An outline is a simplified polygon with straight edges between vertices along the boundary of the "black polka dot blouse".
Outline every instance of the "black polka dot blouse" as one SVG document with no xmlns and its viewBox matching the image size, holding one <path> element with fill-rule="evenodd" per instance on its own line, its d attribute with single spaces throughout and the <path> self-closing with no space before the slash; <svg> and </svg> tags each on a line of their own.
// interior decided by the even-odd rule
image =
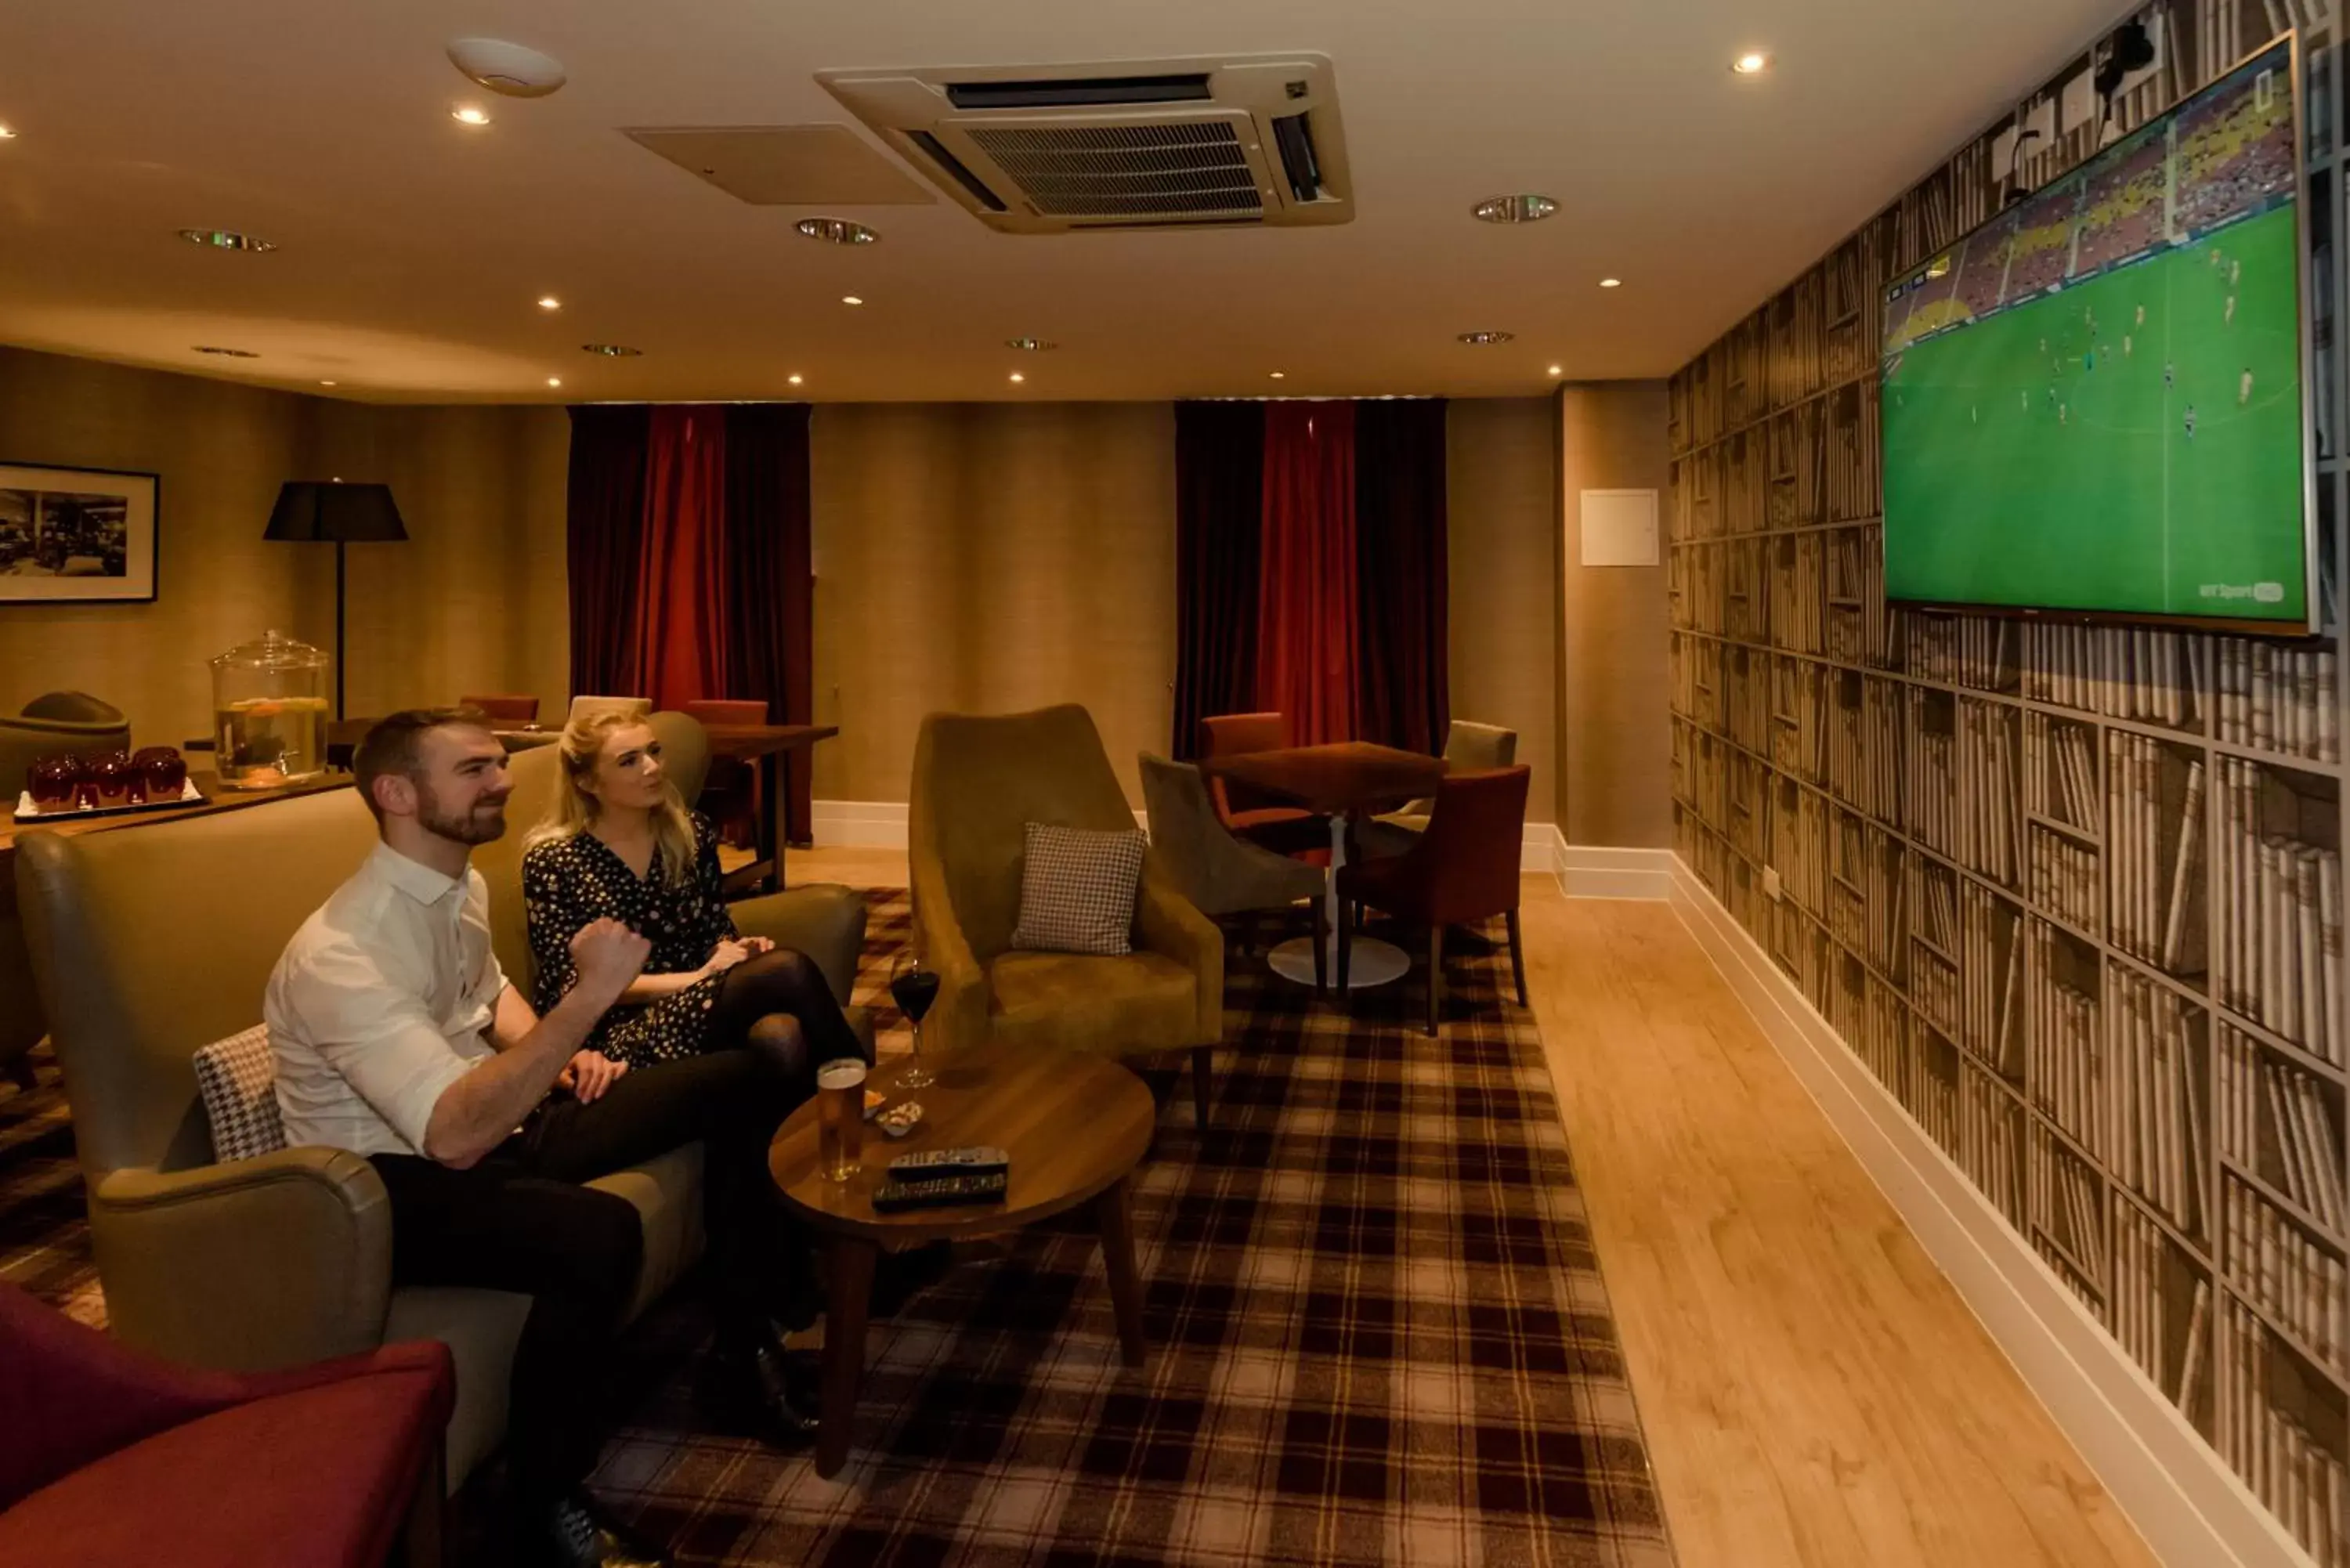
<svg viewBox="0 0 2350 1568">
<path fill-rule="evenodd" d="M 679 886 L 668 885 L 659 848 L 645 876 L 640 878 L 617 853 L 588 831 L 540 843 L 526 851 L 522 867 L 529 939 L 536 969 L 535 1005 L 543 1017 L 576 982 L 568 942 L 582 928 L 601 917 L 617 919 L 650 941 L 652 950 L 642 973 L 655 975 L 699 971 L 717 943 L 738 935 L 723 896 L 716 829 L 707 818 L 695 812 L 695 875 Z M 615 1006 L 600 1020 L 584 1046 L 638 1068 L 689 1057 L 704 1050 L 709 1012 L 723 976 L 712 976 L 648 1004 Z"/>
</svg>

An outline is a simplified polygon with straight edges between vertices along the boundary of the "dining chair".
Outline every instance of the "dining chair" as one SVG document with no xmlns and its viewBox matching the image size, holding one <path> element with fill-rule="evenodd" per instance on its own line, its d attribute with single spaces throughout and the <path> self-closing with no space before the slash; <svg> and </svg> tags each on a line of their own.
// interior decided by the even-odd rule
<svg viewBox="0 0 2350 1568">
<path fill-rule="evenodd" d="M 757 769 L 753 763 L 731 758 L 712 757 L 703 787 L 701 809 L 717 824 L 726 843 L 743 848 L 756 843 L 757 813 L 761 808 L 761 794 Z M 765 725 L 768 722 L 769 707 L 764 700 L 706 699 L 682 703 L 682 711 L 706 725 Z"/>
<path fill-rule="evenodd" d="M 127 719 L 120 710 L 103 700 L 79 691 L 58 691 L 46 693 L 26 703 L 20 711 L 25 718 L 83 724 L 127 725 Z"/>
<path fill-rule="evenodd" d="M 647 716 L 654 711 L 651 699 L 636 696 L 603 695 L 574 695 L 567 715 L 567 723 L 577 721 L 586 715 L 617 709 L 639 717 Z"/>
<path fill-rule="evenodd" d="M 1509 767 L 1514 763 L 1518 735 L 1514 730 L 1456 719 L 1449 724 L 1443 757 L 1451 771 L 1471 771 Z M 1427 827 L 1433 799 L 1424 798 L 1409 803 L 1398 812 L 1386 814 L 1358 826 L 1358 844 L 1365 857 L 1389 857 L 1406 853 Z"/>
<path fill-rule="evenodd" d="M 1231 832 L 1282 854 L 1328 846 L 1327 822 L 1312 813 L 1283 804 L 1243 784 L 1211 776 L 1206 781 L 1217 817 Z M 1284 713 L 1255 712 L 1204 717 L 1202 759 L 1208 761 L 1260 752 L 1288 749 L 1294 744 L 1293 732 Z"/>
<path fill-rule="evenodd" d="M 1212 921 L 1233 916 L 1293 911 L 1301 899 L 1311 906 L 1317 995 L 1326 991 L 1326 874 L 1316 867 L 1263 847 L 1232 833 L 1219 818 L 1200 768 L 1145 752 L 1139 758 L 1151 842 L 1173 888 Z"/>
<path fill-rule="evenodd" d="M 525 694 L 485 694 L 463 696 L 459 700 L 459 707 L 477 711 L 501 726 L 534 724 L 536 721 L 539 708 L 539 697 Z"/>
<path fill-rule="evenodd" d="M 1519 1005 L 1528 1004 L 1519 915 L 1521 851 L 1531 769 L 1523 763 L 1507 768 L 1451 773 L 1439 783 L 1428 827 L 1404 855 L 1348 864 L 1337 873 L 1339 924 L 1336 985 L 1347 995 L 1358 903 L 1425 928 L 1428 933 L 1427 1034 L 1436 1034 L 1442 1005 L 1444 929 L 1504 915 Z"/>
</svg>

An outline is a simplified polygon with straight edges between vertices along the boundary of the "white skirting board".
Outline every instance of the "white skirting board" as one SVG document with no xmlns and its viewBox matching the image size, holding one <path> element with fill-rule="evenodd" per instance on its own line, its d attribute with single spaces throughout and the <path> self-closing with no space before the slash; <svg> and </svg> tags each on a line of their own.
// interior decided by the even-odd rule
<svg viewBox="0 0 2350 1568">
<path fill-rule="evenodd" d="M 1670 902 L 1861 1163 L 2162 1562 L 2175 1568 L 2306 1568 L 2311 1561 L 2178 1411 L 1884 1086 L 1678 856 L 1670 856 Z"/>
<path fill-rule="evenodd" d="M 1572 898 L 1663 900 L 1670 897 L 1676 857 L 1669 849 L 1571 845 L 1555 826 L 1538 829 L 1529 826 L 1529 840 L 1537 830 L 1549 836 L 1548 859 L 1541 867 L 1529 864 L 1525 869 L 1548 868 L 1555 873 L 1565 896 Z"/>
<path fill-rule="evenodd" d="M 903 849 L 908 844 L 908 807 L 902 803 L 815 800 L 811 811 L 814 843 L 820 846 L 847 846 Z M 1550 824 L 1530 824 L 1525 826 L 1520 867 L 1528 871 L 1560 871 L 1558 854 L 1564 841 Z M 1664 898 L 1662 869 L 1658 870 L 1656 891 L 1638 893 L 1596 891 L 1589 896 Z M 1627 854 L 1654 855 L 1669 862 L 1669 851 L 1587 850 L 1575 853 L 1605 856 Z M 1148 828 L 1147 814 L 1136 811 L 1137 825 Z"/>
</svg>

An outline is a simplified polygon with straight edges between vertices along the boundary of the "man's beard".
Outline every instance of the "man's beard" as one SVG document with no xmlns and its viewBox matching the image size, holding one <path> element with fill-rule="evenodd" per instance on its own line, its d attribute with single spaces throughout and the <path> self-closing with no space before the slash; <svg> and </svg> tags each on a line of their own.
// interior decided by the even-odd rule
<svg viewBox="0 0 2350 1568">
<path fill-rule="evenodd" d="M 478 803 L 471 812 L 463 815 L 445 810 L 430 785 L 419 781 L 418 825 L 440 837 L 470 846 L 492 842 L 502 836 L 505 829 L 504 799 Z"/>
</svg>

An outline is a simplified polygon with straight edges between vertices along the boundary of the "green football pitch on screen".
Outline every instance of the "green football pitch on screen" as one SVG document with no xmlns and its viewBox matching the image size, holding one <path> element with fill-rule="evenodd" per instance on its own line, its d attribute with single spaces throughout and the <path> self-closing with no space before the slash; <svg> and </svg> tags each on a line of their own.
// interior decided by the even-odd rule
<svg viewBox="0 0 2350 1568">
<path fill-rule="evenodd" d="M 1914 601 L 2303 622 L 2305 618 L 2303 427 L 2294 211 L 2286 204 L 2134 264 L 1911 346 L 1887 360 L 1883 382 L 1885 547 L 1887 597 Z"/>
</svg>

